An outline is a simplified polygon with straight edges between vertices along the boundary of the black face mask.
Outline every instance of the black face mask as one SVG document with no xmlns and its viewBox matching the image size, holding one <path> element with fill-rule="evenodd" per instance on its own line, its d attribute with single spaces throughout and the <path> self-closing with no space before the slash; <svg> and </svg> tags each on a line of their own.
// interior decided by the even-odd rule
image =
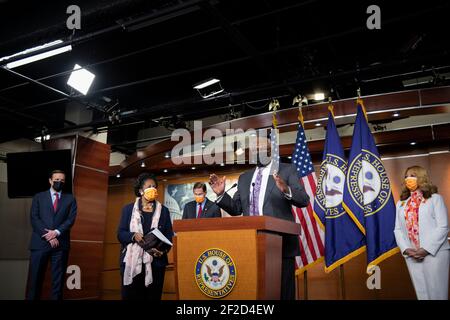
<svg viewBox="0 0 450 320">
<path fill-rule="evenodd" d="M 65 182 L 59 181 L 54 181 L 53 184 L 52 188 L 57 192 L 59 192 L 63 189 L 64 183 Z"/>
</svg>

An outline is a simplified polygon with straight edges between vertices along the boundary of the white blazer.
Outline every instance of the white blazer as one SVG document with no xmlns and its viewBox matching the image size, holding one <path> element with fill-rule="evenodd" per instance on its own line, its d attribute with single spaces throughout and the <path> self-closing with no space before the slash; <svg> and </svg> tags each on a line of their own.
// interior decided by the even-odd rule
<svg viewBox="0 0 450 320">
<path fill-rule="evenodd" d="M 433 194 L 431 198 L 427 199 L 420 204 L 419 211 L 419 245 L 433 256 L 440 250 L 450 250 L 450 245 L 448 241 L 448 222 L 447 209 L 442 197 L 438 194 Z M 410 242 L 406 225 L 405 214 L 406 205 L 409 199 L 397 202 L 396 207 L 396 222 L 394 231 L 397 244 L 402 252 L 402 255 L 407 248 L 414 248 L 414 245 Z"/>
</svg>

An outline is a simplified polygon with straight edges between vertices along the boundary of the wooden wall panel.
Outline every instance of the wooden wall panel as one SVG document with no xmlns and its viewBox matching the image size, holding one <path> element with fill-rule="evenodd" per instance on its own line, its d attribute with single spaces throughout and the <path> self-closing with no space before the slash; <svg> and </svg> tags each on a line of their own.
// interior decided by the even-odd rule
<svg viewBox="0 0 450 320">
<path fill-rule="evenodd" d="M 72 239 L 78 239 L 94 241 L 104 241 L 104 222 L 106 218 L 107 191 L 108 179 L 108 174 L 84 167 L 76 166 L 75 171 L 74 192 L 76 196 L 78 209 L 77 219 L 71 234 Z"/>
</svg>

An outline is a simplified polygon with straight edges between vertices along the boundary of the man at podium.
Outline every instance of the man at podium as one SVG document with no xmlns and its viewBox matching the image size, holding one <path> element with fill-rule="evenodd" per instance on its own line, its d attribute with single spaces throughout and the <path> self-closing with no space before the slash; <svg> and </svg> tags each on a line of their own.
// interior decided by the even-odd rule
<svg viewBox="0 0 450 320">
<path fill-rule="evenodd" d="M 214 174 L 210 175 L 210 186 L 218 197 L 216 201 L 217 205 L 232 215 L 256 216 L 265 215 L 295 222 L 291 206 L 306 207 L 309 202 L 309 197 L 297 178 L 296 169 L 293 165 L 280 163 L 278 170 L 274 173 L 273 163 L 268 155 L 270 151 L 270 138 L 258 136 L 255 144 L 250 145 L 250 153 L 256 155 L 256 168 L 247 171 L 239 176 L 237 190 L 232 199 L 225 191 L 225 176 L 221 178 Z M 281 300 L 295 300 L 295 256 L 300 255 L 299 241 L 297 236 L 293 235 L 283 235 L 282 251 Z"/>
</svg>

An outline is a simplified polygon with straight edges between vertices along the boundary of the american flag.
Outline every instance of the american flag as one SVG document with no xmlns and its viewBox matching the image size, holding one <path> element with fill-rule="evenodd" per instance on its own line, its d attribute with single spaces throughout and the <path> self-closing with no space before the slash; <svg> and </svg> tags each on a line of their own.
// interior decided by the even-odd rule
<svg viewBox="0 0 450 320">
<path fill-rule="evenodd" d="M 296 167 L 297 173 L 301 183 L 304 187 L 310 199 L 308 206 L 304 208 L 292 207 L 293 214 L 297 223 L 301 224 L 301 234 L 299 238 L 300 249 L 301 255 L 296 257 L 296 262 L 297 272 L 302 272 L 313 263 L 319 261 L 323 260 L 324 252 L 324 235 L 323 231 L 319 226 L 314 217 L 313 210 L 313 203 L 316 191 L 316 186 L 317 182 L 311 157 L 307 146 L 306 137 L 302 124 L 299 123 L 295 148 L 292 155 L 292 162 Z"/>
</svg>

